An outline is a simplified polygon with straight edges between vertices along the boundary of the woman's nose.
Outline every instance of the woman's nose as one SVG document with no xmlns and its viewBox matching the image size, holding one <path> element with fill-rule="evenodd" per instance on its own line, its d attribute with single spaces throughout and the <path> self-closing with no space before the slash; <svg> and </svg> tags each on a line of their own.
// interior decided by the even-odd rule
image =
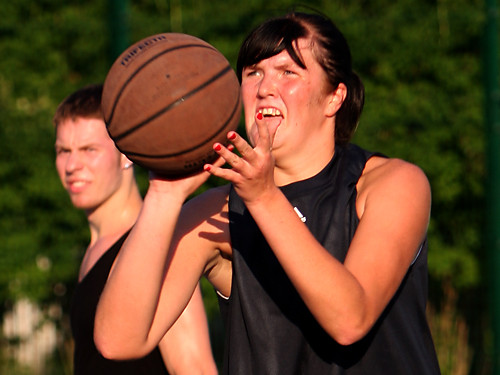
<svg viewBox="0 0 500 375">
<path fill-rule="evenodd" d="M 268 75 L 263 75 L 261 81 L 260 79 L 258 90 L 258 94 L 260 97 L 264 97 L 272 95 L 275 95 L 276 91 L 275 83 L 273 79 Z"/>
</svg>

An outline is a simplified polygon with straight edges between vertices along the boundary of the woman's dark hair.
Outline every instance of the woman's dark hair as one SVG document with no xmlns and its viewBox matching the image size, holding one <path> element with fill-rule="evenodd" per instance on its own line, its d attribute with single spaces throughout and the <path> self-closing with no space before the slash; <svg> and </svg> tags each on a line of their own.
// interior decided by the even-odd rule
<svg viewBox="0 0 500 375">
<path fill-rule="evenodd" d="M 306 68 L 300 54 L 297 50 L 297 39 L 302 38 L 310 38 L 313 46 L 313 54 L 320 65 L 326 73 L 331 86 L 334 90 L 342 82 L 347 88 L 347 95 L 336 116 L 336 124 L 335 137 L 336 143 L 344 144 L 349 142 L 356 129 L 364 103 L 364 87 L 359 77 L 352 69 L 351 53 L 346 40 L 338 28 L 327 17 L 317 14 L 310 14 L 299 12 L 292 12 L 282 17 L 270 19 L 254 29 L 244 41 L 240 50 L 237 63 L 237 75 L 241 82 L 243 69 L 286 50 L 290 56 L 300 67 Z"/>
</svg>

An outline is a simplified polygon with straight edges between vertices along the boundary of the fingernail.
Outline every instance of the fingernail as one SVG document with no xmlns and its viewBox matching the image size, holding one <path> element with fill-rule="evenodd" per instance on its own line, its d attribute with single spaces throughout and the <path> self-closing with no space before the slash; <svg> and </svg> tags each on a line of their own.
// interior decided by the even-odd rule
<svg viewBox="0 0 500 375">
<path fill-rule="evenodd" d="M 209 172 L 211 170 L 211 166 L 209 165 L 205 165 L 204 167 L 204 171 Z"/>
<path fill-rule="evenodd" d="M 220 144 L 216 144 L 214 147 L 215 152 L 216 151 L 220 151 L 222 147 Z"/>
<path fill-rule="evenodd" d="M 260 112 L 259 112 L 256 117 L 257 117 L 258 120 L 262 120 L 263 118 L 263 114 Z"/>
<path fill-rule="evenodd" d="M 228 137 L 230 140 L 234 140 L 236 137 L 236 133 L 234 132 L 230 132 L 228 136 Z"/>
</svg>

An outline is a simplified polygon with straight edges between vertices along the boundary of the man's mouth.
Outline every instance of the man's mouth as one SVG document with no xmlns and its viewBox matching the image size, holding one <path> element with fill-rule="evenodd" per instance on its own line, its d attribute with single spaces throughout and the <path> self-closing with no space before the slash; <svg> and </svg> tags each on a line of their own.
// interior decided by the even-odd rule
<svg viewBox="0 0 500 375">
<path fill-rule="evenodd" d="M 67 183 L 67 187 L 69 191 L 75 193 L 79 192 L 83 189 L 86 184 L 86 181 L 80 180 L 75 180 L 73 181 L 68 181 Z"/>
</svg>

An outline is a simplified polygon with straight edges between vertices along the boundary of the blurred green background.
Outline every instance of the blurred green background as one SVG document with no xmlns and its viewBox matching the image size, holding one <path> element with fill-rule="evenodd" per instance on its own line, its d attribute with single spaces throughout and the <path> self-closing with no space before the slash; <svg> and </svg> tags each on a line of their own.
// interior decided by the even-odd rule
<svg viewBox="0 0 500 375">
<path fill-rule="evenodd" d="M 0 7 L 0 315 L 3 328 L 0 338 L 0 374 L 71 374 L 72 343 L 68 326 L 68 309 L 79 263 L 88 240 L 88 231 L 84 214 L 74 209 L 59 182 L 54 166 L 54 131 L 50 120 L 56 106 L 66 95 L 85 84 L 103 82 L 114 59 L 125 47 L 147 36 L 163 32 L 182 32 L 202 38 L 220 50 L 234 67 L 239 46 L 250 29 L 268 17 L 284 13 L 297 3 L 286 0 L 75 0 L 18 0 L 1 2 Z M 492 326 L 487 295 L 489 254 L 485 240 L 486 210 L 486 137 L 482 59 L 485 46 L 483 42 L 486 17 L 485 2 L 478 0 L 308 0 L 307 5 L 329 15 L 344 33 L 351 46 L 355 68 L 366 85 L 366 105 L 354 142 L 366 148 L 408 160 L 420 166 L 430 179 L 433 193 L 432 217 L 429 229 L 430 252 L 429 257 L 430 281 L 429 316 L 443 374 L 490 374 L 492 370 Z M 211 323 L 214 351 L 218 360 L 221 355 L 221 328 L 217 305 L 212 289 L 204 282 L 205 301 Z M 27 342 L 48 327 L 57 335 L 43 334 L 52 349 L 45 354 L 38 344 L 33 347 Z M 32 327 L 15 329 L 26 316 L 31 316 Z M 142 191 L 146 188 L 145 172 L 138 170 Z M 220 183 L 211 179 L 204 188 Z"/>
</svg>

